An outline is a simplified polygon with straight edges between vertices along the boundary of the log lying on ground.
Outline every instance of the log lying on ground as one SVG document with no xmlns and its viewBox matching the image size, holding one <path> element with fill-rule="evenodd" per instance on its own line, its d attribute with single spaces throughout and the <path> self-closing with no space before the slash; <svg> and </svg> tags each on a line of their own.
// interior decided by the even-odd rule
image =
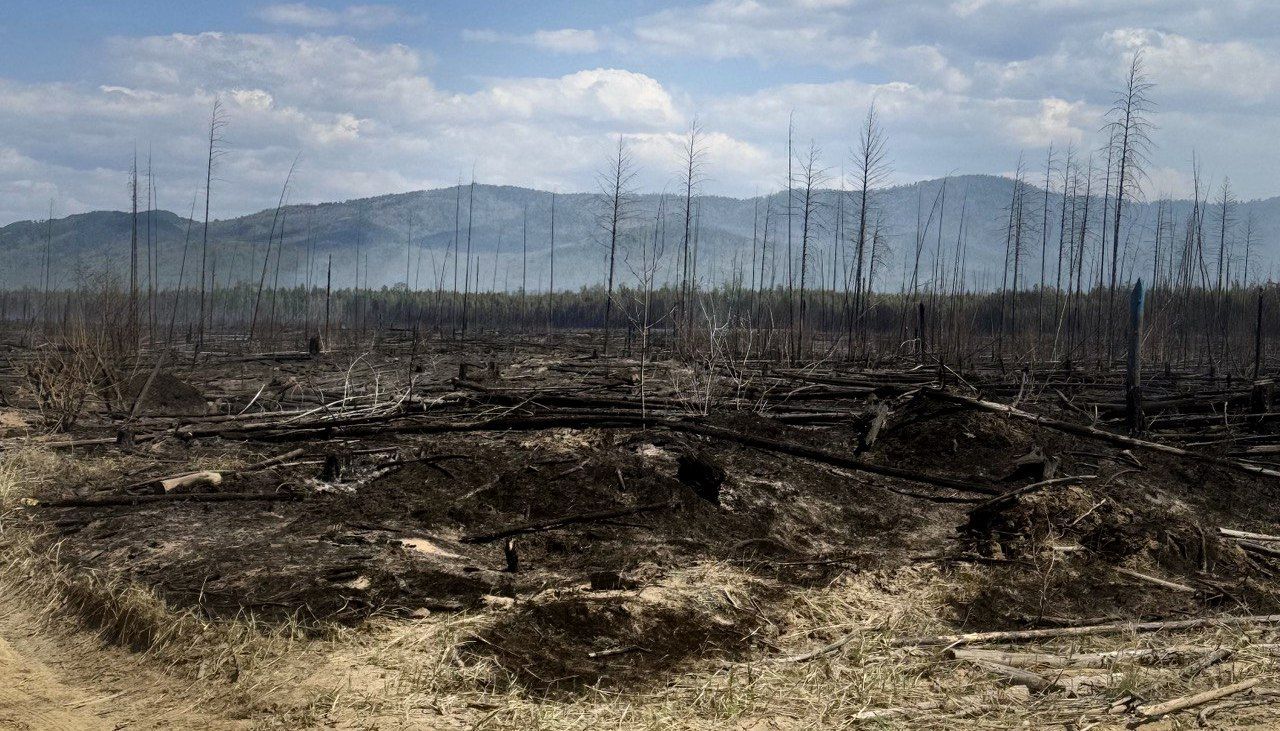
<svg viewBox="0 0 1280 731">
<path fill-rule="evenodd" d="M 1146 719 L 1153 720 L 1177 711 L 1191 708 L 1229 696 L 1250 689 L 1261 682 L 1261 678 L 1252 678 L 1212 690 L 1151 705 L 1140 706 L 1136 711 Z"/>
<path fill-rule="evenodd" d="M 1022 642 L 1050 638 L 1073 637 L 1130 632 L 1139 633 L 1166 630 L 1179 630 L 1199 628 L 1209 626 L 1240 626 L 1253 624 L 1268 625 L 1280 624 L 1280 614 L 1231 616 L 1194 619 L 1132 623 L 1116 623 L 1099 625 L 1028 630 L 1000 631 L 939 635 L 900 639 L 893 642 L 895 646 L 927 646 L 976 644 L 990 642 Z"/>
<path fill-rule="evenodd" d="M 856 721 L 881 720 L 945 709 L 951 712 L 981 709 L 990 706 L 1006 707 L 1012 704 L 1022 704 L 1030 699 L 1030 691 L 1022 686 L 1011 686 L 991 689 L 980 693 L 942 700 L 926 701 L 909 706 L 863 710 L 853 715 L 852 719 Z"/>
<path fill-rule="evenodd" d="M 1280 542 L 1280 536 L 1256 533 L 1226 528 L 1220 527 L 1217 532 L 1225 538 L 1247 540 L 1257 542 Z"/>
<path fill-rule="evenodd" d="M 1207 669 L 1232 657 L 1235 653 L 1234 649 L 1230 648 L 1220 647 L 1203 656 L 1194 663 L 1186 668 L 1183 673 L 1183 677 L 1189 679 L 1194 678 Z"/>
<path fill-rule="evenodd" d="M 951 658 L 958 660 L 993 662 L 1012 667 L 1023 668 L 1083 668 L 1106 669 L 1124 661 L 1148 665 L 1178 662 L 1190 657 L 1212 651 L 1206 646 L 1176 645 L 1162 648 L 1135 648 L 1096 653 L 1084 653 L 1068 655 L 1038 652 L 1018 652 L 957 647 L 946 652 Z"/>
<path fill-rule="evenodd" d="M 959 491 L 991 495 L 999 494 L 997 489 L 986 485 L 927 474 L 904 468 L 870 462 L 797 443 L 770 439 L 686 419 L 649 418 L 633 413 L 578 412 L 569 414 L 559 413 L 535 416 L 504 416 L 476 421 L 459 421 L 455 419 L 425 419 L 410 417 L 363 417 L 346 421 L 299 425 L 269 433 L 255 429 L 254 438 L 266 441 L 293 441 L 393 433 L 456 433 L 486 431 L 527 431 L 560 428 L 660 428 L 733 442 L 746 446 L 804 458 L 831 465 Z M 207 436 L 217 435 L 232 438 L 247 438 L 245 429 L 202 433 Z"/>
<path fill-rule="evenodd" d="M 302 448 L 297 448 L 281 454 L 262 460 L 242 469 L 221 471 L 213 470 L 202 470 L 164 478 L 152 479 L 131 485 L 126 489 L 158 484 L 163 493 L 196 491 L 198 488 L 215 487 L 223 483 L 224 479 L 233 478 L 271 468 L 301 455 L 306 451 Z"/>
<path fill-rule="evenodd" d="M 1033 414 L 1008 405 L 931 389 L 921 389 L 922 393 L 932 398 L 953 403 L 962 404 L 1028 421 L 1044 427 L 1088 437 L 1100 439 L 1123 446 L 1155 451 L 1222 466 L 1258 475 L 1280 478 L 1280 471 L 1274 470 L 1243 462 L 1188 450 L 1168 445 L 1113 433 L 1101 429 Z"/>
<path fill-rule="evenodd" d="M 1237 539 L 1233 542 L 1242 549 L 1251 553 L 1264 555 L 1273 558 L 1280 558 L 1280 548 L 1276 548 L 1272 546 L 1239 539 Z"/>
<path fill-rule="evenodd" d="M 987 660 L 976 659 L 969 661 L 974 664 L 1001 677 L 1011 684 L 1025 686 L 1030 690 L 1036 692 L 1045 692 L 1060 688 L 1058 684 L 1038 674 L 1025 669 L 1005 665 Z"/>
<path fill-rule="evenodd" d="M 858 451 L 860 453 L 870 450 L 876 442 L 880 433 L 885 426 L 887 422 L 889 414 L 889 407 L 882 402 L 877 405 L 873 416 L 865 431 L 862 435 L 859 442 Z"/>
<path fill-rule="evenodd" d="M 223 477 L 220 472 L 207 470 L 199 471 L 160 480 L 160 485 L 164 493 L 190 492 L 203 487 L 216 487 L 222 483 Z"/>
<path fill-rule="evenodd" d="M 577 514 L 528 522 L 486 533 L 466 535 L 459 540 L 463 543 L 477 544 L 490 542 L 512 536 L 545 531 L 576 524 L 595 522 L 676 507 L 679 503 L 675 499 L 627 508 Z"/>
<path fill-rule="evenodd" d="M 239 473 L 244 473 L 258 471 L 273 467 L 300 456 L 305 452 L 305 448 L 297 448 L 287 452 L 268 458 L 237 471 Z"/>
<path fill-rule="evenodd" d="M 302 495 L 295 493 L 237 493 L 233 492 L 213 493 L 177 493 L 139 495 L 112 495 L 30 501 L 28 507 L 50 508 L 125 506 L 161 503 L 195 502 L 280 501 L 294 501 L 303 499 Z"/>
<path fill-rule="evenodd" d="M 1049 486 L 1065 484 L 1093 479 L 1096 475 L 1082 475 L 1049 479 L 1030 484 L 998 495 L 973 507 L 969 512 L 971 517 L 986 515 L 998 512 L 1014 504 L 1018 498 L 1031 494 Z"/>
<path fill-rule="evenodd" d="M 1149 575 L 1132 569 L 1117 566 L 1113 568 L 1117 573 L 1162 587 L 1170 590 L 1188 593 L 1195 593 L 1196 589 L 1190 586 Z"/>
</svg>

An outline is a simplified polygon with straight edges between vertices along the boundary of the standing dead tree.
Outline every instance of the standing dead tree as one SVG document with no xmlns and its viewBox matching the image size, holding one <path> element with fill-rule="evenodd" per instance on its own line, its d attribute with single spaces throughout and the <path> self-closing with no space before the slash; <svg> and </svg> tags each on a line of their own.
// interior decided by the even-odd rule
<svg viewBox="0 0 1280 731">
<path fill-rule="evenodd" d="M 131 348 L 138 346 L 139 330 L 139 291 L 138 266 L 139 262 L 138 241 L 138 177 L 137 154 L 135 149 L 130 175 L 131 219 L 130 269 L 127 335 Z"/>
<path fill-rule="evenodd" d="M 549 264 L 549 283 L 547 295 L 547 334 L 551 334 L 554 324 L 555 268 L 555 209 L 556 194 L 552 192 L 550 196 L 550 205 Z"/>
<path fill-rule="evenodd" d="M 1224 362 L 1227 358 L 1228 292 L 1231 286 L 1230 279 L 1230 253 L 1228 241 L 1230 232 L 1234 224 L 1234 210 L 1236 203 L 1231 187 L 1230 178 L 1225 178 L 1218 198 L 1219 218 L 1219 240 L 1217 268 L 1216 295 L 1216 322 L 1223 339 L 1221 356 Z"/>
<path fill-rule="evenodd" d="M 300 151 L 295 157 L 289 169 L 282 187 L 276 208 L 273 216 L 271 228 L 269 233 L 260 276 L 251 316 L 248 334 L 248 340 L 253 341 L 265 279 L 272 251 L 272 244 L 286 199 L 291 180 L 301 155 Z M 283 229 L 281 225 L 281 247 L 283 244 Z"/>
<path fill-rule="evenodd" d="M 680 183 L 683 191 L 683 233 L 681 247 L 679 316 L 682 320 L 681 325 L 688 327 L 690 323 L 684 320 L 693 316 L 688 301 L 696 287 L 691 273 L 694 265 L 691 246 L 693 234 L 693 221 L 695 201 L 701 184 L 704 179 L 704 164 L 706 149 L 703 140 L 703 130 L 695 115 L 682 147 L 682 166 Z"/>
<path fill-rule="evenodd" d="M 1108 129 L 1112 147 L 1110 154 L 1115 161 L 1116 185 L 1112 221 L 1112 250 L 1108 302 L 1108 342 L 1114 337 L 1113 324 L 1119 254 L 1120 229 L 1124 203 L 1139 196 L 1151 145 L 1150 134 L 1155 127 L 1149 118 L 1154 106 L 1149 96 L 1154 84 L 1148 80 L 1144 69 L 1142 51 L 1138 50 L 1133 54 L 1123 90 L 1119 92 L 1108 114 Z"/>
<path fill-rule="evenodd" d="M 647 369 L 651 332 L 670 311 L 656 318 L 653 311 L 654 288 L 665 252 L 666 195 L 665 190 L 659 197 L 653 225 L 652 239 L 642 234 L 639 238 L 640 248 L 638 262 L 632 251 L 624 252 L 624 261 L 636 280 L 637 289 L 633 296 L 637 301 L 639 314 L 631 318 L 640 331 L 640 356 L 639 393 L 642 419 L 648 417 L 647 395 L 648 391 Z"/>
<path fill-rule="evenodd" d="M 200 299 L 198 333 L 194 353 L 197 354 L 203 349 L 206 324 L 206 289 L 208 281 L 208 237 L 212 178 L 215 165 L 218 159 L 226 153 L 222 146 L 224 141 L 223 136 L 227 123 L 219 98 L 214 98 L 209 127 L 206 175 L 204 221 L 202 231 Z"/>
<path fill-rule="evenodd" d="M 801 357 L 805 346 L 805 328 L 808 310 L 807 289 L 807 281 L 811 244 L 816 237 L 817 221 L 818 191 L 827 181 L 827 173 L 820 165 L 819 160 L 820 150 L 812 141 L 805 156 L 800 162 L 801 200 L 801 239 L 798 328 L 796 344 L 793 350 L 793 359 Z"/>
<path fill-rule="evenodd" d="M 853 156 L 853 167 L 858 183 L 857 198 L 858 216 L 856 229 L 854 295 L 852 308 L 845 313 L 849 356 L 853 353 L 854 324 L 864 322 L 870 282 L 864 284 L 864 269 L 867 258 L 868 216 L 871 211 L 870 190 L 885 182 L 890 172 L 885 150 L 886 138 L 879 124 L 874 102 L 868 108 L 866 117 L 859 131 L 859 145 Z M 859 337 L 865 350 L 865 332 Z"/>
<path fill-rule="evenodd" d="M 634 161 L 626 146 L 625 137 L 618 135 L 616 148 L 610 157 L 607 165 L 598 175 L 600 210 L 598 214 L 598 221 L 608 245 L 608 260 L 607 283 L 604 316 L 604 328 L 602 354 L 607 356 L 610 336 L 613 295 L 617 253 L 623 226 L 631 215 L 634 199 L 634 181 L 636 174 Z"/>
<path fill-rule="evenodd" d="M 461 339 L 465 341 L 468 322 L 468 309 L 471 278 L 471 271 L 472 263 L 471 259 L 475 184 L 475 172 L 473 167 L 471 182 L 469 186 L 468 211 L 466 238 L 466 260 L 464 266 L 464 276 L 461 318 Z"/>
</svg>

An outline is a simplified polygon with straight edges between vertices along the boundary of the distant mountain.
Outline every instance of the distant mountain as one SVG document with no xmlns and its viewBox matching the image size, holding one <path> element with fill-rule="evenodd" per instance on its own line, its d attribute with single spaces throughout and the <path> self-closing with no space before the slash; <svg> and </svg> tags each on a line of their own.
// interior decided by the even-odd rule
<svg viewBox="0 0 1280 731">
<path fill-rule="evenodd" d="M 546 289 L 550 275 L 551 193 L 517 187 L 475 185 L 473 210 L 467 206 L 473 192 L 466 186 L 312 205 L 289 205 L 279 213 L 285 240 L 277 268 L 280 286 L 306 282 L 308 251 L 312 281 L 322 286 L 330 256 L 334 287 L 350 287 L 359 268 L 361 285 L 380 287 L 405 283 L 433 290 L 442 278 L 446 289 L 466 275 L 466 259 L 458 260 L 453 249 L 471 253 L 471 276 L 481 289 Z M 1013 182 L 1001 176 L 971 175 L 947 179 L 945 201 L 940 198 L 942 179 L 874 191 L 886 253 L 877 270 L 877 288 L 897 289 L 914 256 L 918 219 L 929 223 L 921 258 L 921 271 L 928 271 L 939 243 L 950 261 L 963 216 L 970 286 L 997 286 L 1004 261 L 1004 238 Z M 0 228 L 0 289 L 40 284 L 45 246 L 51 247 L 53 286 L 66 288 L 108 276 L 127 281 L 131 229 L 129 213 L 101 210 L 46 222 L 22 221 Z M 706 285 L 724 283 L 737 271 L 750 283 L 753 233 L 761 240 L 770 205 L 765 280 L 786 281 L 786 193 L 741 200 L 710 195 L 697 198 L 697 277 Z M 607 266 L 607 242 L 598 221 L 599 197 L 578 193 L 555 196 L 555 285 L 560 291 L 603 283 Z M 262 258 L 276 211 L 270 210 L 210 223 L 208 267 L 220 284 L 258 280 L 262 275 Z M 156 248 L 160 283 L 167 287 L 177 283 L 187 237 L 186 284 L 199 281 L 202 226 L 169 211 L 140 214 L 139 267 L 146 270 L 148 218 Z M 1280 198 L 1240 203 L 1233 217 L 1238 250 L 1234 273 L 1242 271 L 1244 221 L 1253 218 L 1253 273 L 1268 275 L 1280 236 Z M 810 276 L 814 286 L 830 286 L 833 268 L 842 279 L 843 259 L 832 260 L 839 192 L 823 190 L 811 218 Z M 1055 278 L 1060 198 L 1050 193 L 1047 237 L 1041 234 L 1043 190 L 1030 188 L 1023 216 L 1031 220 L 1024 257 L 1027 284 L 1039 282 L 1041 241 L 1047 238 L 1046 279 Z M 659 195 L 637 195 L 628 218 L 617 270 L 618 282 L 634 282 L 642 245 L 653 246 Z M 1150 270 L 1155 203 L 1130 206 L 1121 234 L 1138 245 L 1126 266 L 1141 273 Z M 665 251 L 659 282 L 678 276 L 678 256 L 683 233 L 682 201 L 668 195 L 657 237 Z M 793 254 L 798 258 L 803 224 L 798 196 L 791 224 Z M 1219 228 L 1211 205 L 1205 238 L 1212 240 L 1215 263 Z M 1173 207 L 1179 237 L 1191 202 L 1175 201 Z M 1101 201 L 1091 203 L 1092 235 L 1100 228 Z M 268 285 L 277 279 L 276 255 L 266 270 Z M 856 225 L 856 216 L 846 209 L 847 225 Z"/>
</svg>

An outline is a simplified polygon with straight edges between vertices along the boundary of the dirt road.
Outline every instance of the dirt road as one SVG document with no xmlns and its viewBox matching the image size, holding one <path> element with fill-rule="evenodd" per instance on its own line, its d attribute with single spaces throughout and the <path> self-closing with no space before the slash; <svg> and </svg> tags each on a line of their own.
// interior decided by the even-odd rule
<svg viewBox="0 0 1280 731">
<path fill-rule="evenodd" d="M 7 729 L 61 731 L 84 731 L 115 728 L 113 724 L 93 713 L 94 706 L 108 698 L 96 695 L 85 689 L 68 686 L 60 680 L 57 673 L 38 658 L 28 656 L 16 651 L 4 637 L 0 637 L 0 728 Z"/>
<path fill-rule="evenodd" d="M 40 620 L 36 612 L 9 595 L 0 599 L 0 729 L 24 731 L 90 731 L 122 729 L 241 729 L 248 723 L 213 717 L 196 710 L 200 699 L 189 686 L 143 665 L 139 657 L 108 646 L 86 631 L 61 628 Z"/>
</svg>

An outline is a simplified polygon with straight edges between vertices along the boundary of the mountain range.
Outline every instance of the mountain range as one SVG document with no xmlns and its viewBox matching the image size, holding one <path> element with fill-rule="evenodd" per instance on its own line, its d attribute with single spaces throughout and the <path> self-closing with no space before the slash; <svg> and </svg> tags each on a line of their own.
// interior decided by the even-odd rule
<svg viewBox="0 0 1280 731">
<path fill-rule="evenodd" d="M 472 284 L 482 290 L 546 290 L 551 274 L 551 192 L 524 188 L 478 184 L 318 204 L 295 204 L 238 217 L 209 222 L 207 267 L 219 284 L 259 281 L 270 231 L 283 231 L 283 248 L 276 237 L 266 275 L 268 285 L 323 284 L 331 261 L 333 287 L 370 286 L 451 287 L 467 275 L 467 260 L 452 253 L 470 251 Z M 996 175 L 961 175 L 872 191 L 883 243 L 876 288 L 897 289 L 914 259 L 918 231 L 927 225 L 920 267 L 927 272 L 939 243 L 949 259 L 960 236 L 966 241 L 968 286 L 987 289 L 1000 283 L 1013 180 Z M 132 224 L 128 212 L 96 211 L 48 221 L 19 221 L 0 228 L 0 289 L 42 285 L 46 250 L 50 253 L 52 287 L 68 288 L 109 278 L 127 282 Z M 696 199 L 697 276 L 704 286 L 723 284 L 739 273 L 746 285 L 760 272 L 758 261 L 767 209 L 769 222 L 763 281 L 781 283 L 786 278 L 786 192 L 746 200 L 703 194 Z M 608 235 L 601 223 L 602 201 L 598 194 L 555 194 L 555 288 L 560 291 L 604 283 L 608 262 Z M 659 282 L 676 278 L 684 228 L 682 199 L 645 193 L 629 199 L 616 271 L 619 283 L 635 283 L 643 251 L 658 239 L 664 253 L 656 277 Z M 139 215 L 139 269 L 146 272 L 148 225 L 161 287 L 198 282 L 203 224 L 161 209 Z M 1246 221 L 1251 232 L 1251 280 L 1269 276 L 1280 235 L 1280 197 L 1239 203 L 1232 211 L 1227 240 L 1234 242 L 1233 272 L 1242 274 Z M 844 259 L 833 259 L 837 214 L 844 207 L 845 221 L 857 225 L 849 207 L 855 197 L 832 190 L 817 191 L 810 221 L 810 283 L 821 288 L 843 278 Z M 1061 196 L 1051 191 L 1045 216 L 1043 188 L 1025 188 L 1025 283 L 1038 283 L 1043 242 L 1047 282 L 1055 277 Z M 1151 269 L 1156 203 L 1128 204 L 1121 232 L 1126 241 L 1135 243 L 1125 271 L 1135 277 Z M 1216 262 L 1221 210 L 1210 204 L 1205 229 Z M 799 255 L 803 219 L 797 190 L 791 223 L 793 258 Z M 1192 203 L 1180 200 L 1171 202 L 1178 238 Z M 1100 230 L 1101 200 L 1090 203 L 1092 232 Z"/>
</svg>

